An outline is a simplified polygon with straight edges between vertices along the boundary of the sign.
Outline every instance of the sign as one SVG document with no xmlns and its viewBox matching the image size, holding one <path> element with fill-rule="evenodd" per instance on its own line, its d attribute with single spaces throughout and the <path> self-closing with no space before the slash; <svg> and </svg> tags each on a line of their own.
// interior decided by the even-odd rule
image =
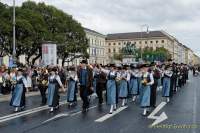
<svg viewBox="0 0 200 133">
<path fill-rule="evenodd" d="M 42 65 L 46 65 L 44 66 L 51 65 L 57 65 L 57 45 L 55 44 L 49 43 L 45 43 L 47 44 L 43 44 L 42 47 Z"/>
</svg>

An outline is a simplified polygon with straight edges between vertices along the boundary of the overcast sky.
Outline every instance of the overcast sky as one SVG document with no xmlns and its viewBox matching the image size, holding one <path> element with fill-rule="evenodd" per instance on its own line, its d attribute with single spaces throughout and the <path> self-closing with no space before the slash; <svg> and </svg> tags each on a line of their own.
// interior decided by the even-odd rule
<svg viewBox="0 0 200 133">
<path fill-rule="evenodd" d="M 85 27 L 92 29 L 104 34 L 112 33 L 116 33 L 141 31 L 141 25 L 148 24 L 151 30 L 164 30 L 178 39 L 182 43 L 187 46 L 200 55 L 200 0 L 138 0 L 77 0 L 32 0 L 38 2 L 45 2 L 46 4 L 53 5 L 58 8 L 71 15 L 77 20 Z M 0 0 L 2 2 L 12 6 L 12 0 Z M 18 5 L 27 0 L 16 0 L 16 4 Z"/>
</svg>

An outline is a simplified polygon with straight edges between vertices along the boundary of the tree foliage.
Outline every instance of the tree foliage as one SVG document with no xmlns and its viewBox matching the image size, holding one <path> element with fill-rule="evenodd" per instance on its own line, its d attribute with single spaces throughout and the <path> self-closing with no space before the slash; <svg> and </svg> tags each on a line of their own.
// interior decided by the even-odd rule
<svg viewBox="0 0 200 133">
<path fill-rule="evenodd" d="M 19 55 L 26 54 L 27 56 L 27 62 L 32 64 L 34 64 L 35 60 L 41 57 L 42 53 L 41 48 L 41 44 L 46 41 L 51 41 L 57 44 L 58 53 L 58 57 L 62 59 L 64 64 L 66 58 L 71 57 L 72 60 L 76 58 L 77 54 L 74 53 L 81 53 L 77 56 L 81 56 L 88 57 L 87 51 L 88 45 L 89 47 L 84 30 L 79 22 L 73 19 L 73 17 L 54 7 L 53 6 L 45 5 L 45 3 L 37 3 L 30 1 L 28 1 L 23 3 L 21 7 L 16 7 L 16 48 L 17 58 Z M 0 46 L 0 50 L 2 54 L 8 54 L 8 55 L 12 53 L 12 7 L 0 3 Z M 30 57 L 34 56 L 35 58 L 30 62 Z"/>
</svg>

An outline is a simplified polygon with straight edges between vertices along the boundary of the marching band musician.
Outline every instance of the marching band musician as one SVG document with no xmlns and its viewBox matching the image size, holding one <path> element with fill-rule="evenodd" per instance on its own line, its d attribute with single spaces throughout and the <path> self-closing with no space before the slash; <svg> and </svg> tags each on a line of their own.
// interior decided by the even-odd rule
<svg viewBox="0 0 200 133">
<path fill-rule="evenodd" d="M 130 74 L 130 78 L 129 87 L 129 91 L 132 97 L 132 101 L 135 101 L 137 97 L 139 94 L 139 87 L 138 83 L 139 85 L 138 78 L 139 74 L 138 71 L 137 71 L 135 66 L 132 65 L 130 66 L 131 68 L 130 72 L 129 70 Z"/>
<path fill-rule="evenodd" d="M 77 73 L 75 69 L 76 68 L 72 66 L 72 67 L 69 68 L 69 71 L 67 79 L 68 83 L 67 81 L 68 85 L 67 96 L 67 102 L 69 102 L 69 107 L 73 106 L 71 105 L 76 105 L 77 99 L 76 92 L 77 94 L 77 86 L 78 78 Z"/>
<path fill-rule="evenodd" d="M 61 87 L 63 92 L 65 91 L 64 87 L 60 79 L 59 75 L 55 74 L 57 73 L 57 68 L 52 68 L 51 73 L 50 71 L 50 76 L 48 78 L 48 104 L 50 108 L 50 112 L 52 112 L 55 110 L 53 109 L 58 109 L 59 107 L 59 98 L 60 100 L 59 92 L 59 88 Z"/>
<path fill-rule="evenodd" d="M 82 112 L 84 113 L 88 111 L 89 107 L 89 100 L 88 96 L 92 94 L 93 92 L 92 86 L 94 85 L 92 85 L 93 79 L 93 74 L 91 66 L 89 65 L 88 64 L 87 60 L 82 60 L 80 66 L 80 67 L 77 72 L 78 77 L 80 85 L 80 96 L 83 102 L 82 108 Z"/>
<path fill-rule="evenodd" d="M 143 72 L 141 83 L 142 85 L 141 87 L 143 88 L 141 88 L 143 92 L 141 99 L 141 101 L 140 105 L 143 109 L 144 107 L 143 113 L 144 117 L 147 113 L 147 109 L 150 107 L 151 91 L 151 85 L 155 84 L 154 83 L 154 81 L 153 74 L 148 72 L 149 66 L 148 64 L 144 64 L 143 66 L 142 64 Z"/>
<path fill-rule="evenodd" d="M 168 103 L 170 100 L 170 93 L 171 95 L 170 89 L 171 91 L 170 87 L 170 83 L 173 72 L 171 70 L 170 66 L 165 66 L 165 68 L 163 78 L 163 84 L 162 95 L 164 98 L 165 96 Z"/>
<path fill-rule="evenodd" d="M 126 106 L 124 105 L 127 104 L 128 90 L 128 82 L 130 79 L 130 75 L 127 71 L 127 65 L 124 65 L 121 72 L 120 78 L 121 82 L 120 80 L 119 91 L 119 98 L 122 99 L 122 106 Z"/>
<path fill-rule="evenodd" d="M 110 108 L 110 112 L 108 113 L 112 114 L 114 110 L 118 109 L 117 108 L 116 103 L 117 105 L 118 94 L 117 96 L 118 90 L 117 92 L 117 87 L 116 83 L 117 73 L 116 69 L 115 64 L 110 64 L 110 70 L 108 70 L 101 68 L 101 72 L 102 71 L 107 74 L 107 86 L 106 84 L 107 88 L 106 87 L 107 94 L 106 92 L 107 96 L 107 104 L 111 106 Z"/>
<path fill-rule="evenodd" d="M 19 107 L 22 111 L 25 107 L 25 94 L 27 87 L 27 83 L 26 79 L 23 75 L 23 71 L 22 69 L 18 69 L 16 77 L 16 81 L 14 89 L 12 93 L 12 96 L 10 104 L 11 106 L 15 107 L 15 112 L 18 112 L 19 111 Z"/>
</svg>

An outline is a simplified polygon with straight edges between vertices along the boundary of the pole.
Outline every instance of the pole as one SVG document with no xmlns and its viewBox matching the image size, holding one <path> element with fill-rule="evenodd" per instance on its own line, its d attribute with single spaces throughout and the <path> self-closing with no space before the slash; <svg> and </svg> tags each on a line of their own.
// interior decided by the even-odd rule
<svg viewBox="0 0 200 133">
<path fill-rule="evenodd" d="M 16 34 L 15 27 L 16 23 L 15 16 L 15 0 L 13 0 L 13 50 L 12 55 L 14 60 L 16 53 Z"/>
</svg>

